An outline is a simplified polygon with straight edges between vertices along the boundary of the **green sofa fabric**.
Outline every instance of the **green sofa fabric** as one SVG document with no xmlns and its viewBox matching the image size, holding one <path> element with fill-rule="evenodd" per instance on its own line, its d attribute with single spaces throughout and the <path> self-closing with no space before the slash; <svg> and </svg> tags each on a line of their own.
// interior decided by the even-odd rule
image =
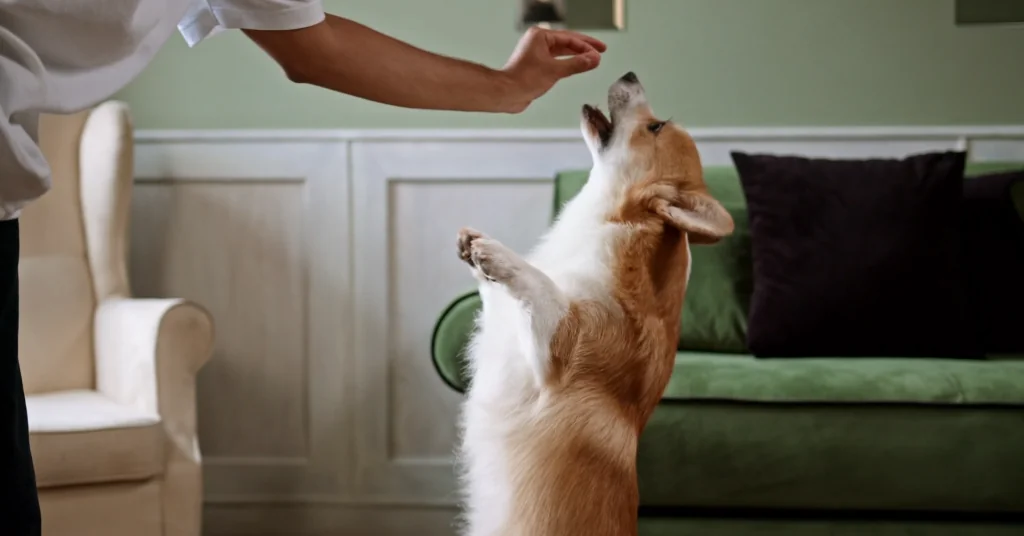
<svg viewBox="0 0 1024 536">
<path fill-rule="evenodd" d="M 456 391 L 464 392 L 468 382 L 464 353 L 475 325 L 476 317 L 483 305 L 477 292 L 473 291 L 457 298 L 445 309 L 435 327 L 432 338 L 431 347 L 434 365 L 442 380 Z"/>
<path fill-rule="evenodd" d="M 838 358 L 758 359 L 748 355 L 723 357 L 715 354 L 680 352 L 677 356 L 675 369 L 663 399 L 676 401 L 697 400 L 725 400 L 743 402 L 788 403 L 981 405 L 998 404 L 1024 408 L 1024 360 L 983 360 L 892 358 Z"/>
<path fill-rule="evenodd" d="M 759 360 L 750 356 L 679 352 L 670 384 L 642 437 L 637 458 L 641 493 L 644 506 L 903 509 L 1024 511 L 1024 405 L 1024 360 L 821 359 Z M 441 375 L 457 390 L 466 389 L 459 356 L 465 336 L 437 336 L 435 354 Z M 467 334 L 480 301 L 470 294 L 448 310 L 441 331 L 450 334 Z"/>
<path fill-rule="evenodd" d="M 1017 162 L 967 162 L 964 173 L 966 177 L 971 178 L 979 175 L 1024 169 L 1024 164 Z"/>
<path fill-rule="evenodd" d="M 638 472 L 642 505 L 723 508 L 757 508 L 805 510 L 1024 512 L 1024 425 L 1021 407 L 957 406 L 863 403 L 742 403 L 730 400 L 712 401 L 665 402 L 658 407 L 643 434 L 638 448 Z"/>
<path fill-rule="evenodd" d="M 977 360 L 901 358 L 869 358 L 844 359 L 832 357 L 760 360 L 746 354 L 723 354 L 696 352 L 678 352 L 673 374 L 663 396 L 664 401 L 727 401 L 761 403 L 898 404 L 967 405 L 1004 405 L 1024 409 L 1024 357 L 1006 356 L 1000 359 Z M 443 380 L 458 391 L 464 391 L 468 381 L 465 375 L 464 350 L 481 304 L 477 293 L 471 293 L 458 298 L 445 312 L 435 331 L 433 351 L 436 366 Z M 1024 429 L 1024 412 L 1020 426 Z"/>
<path fill-rule="evenodd" d="M 671 506 L 804 508 L 927 509 L 974 511 L 992 509 L 1024 512 L 1024 408 L 1024 359 L 976 360 L 936 359 L 864 359 L 812 358 L 760 360 L 750 356 L 679 351 L 669 385 L 642 438 L 637 459 L 643 505 Z M 461 355 L 480 304 L 477 294 L 468 294 L 455 301 L 441 320 L 434 341 L 435 362 L 443 379 L 461 392 L 467 385 Z"/>
</svg>

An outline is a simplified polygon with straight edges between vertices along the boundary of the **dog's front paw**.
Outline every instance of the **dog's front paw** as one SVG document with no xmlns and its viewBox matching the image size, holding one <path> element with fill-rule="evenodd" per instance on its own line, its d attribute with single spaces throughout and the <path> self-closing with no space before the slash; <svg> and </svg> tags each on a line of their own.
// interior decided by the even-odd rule
<svg viewBox="0 0 1024 536">
<path fill-rule="evenodd" d="M 473 263 L 489 281 L 506 282 L 515 276 L 517 265 L 517 257 L 501 243 L 489 238 L 481 238 L 473 241 L 471 251 L 471 258 Z"/>
<path fill-rule="evenodd" d="M 476 239 L 485 238 L 484 234 L 474 229 L 466 227 L 459 230 L 457 241 L 458 253 L 460 259 L 473 267 L 473 262 L 471 256 L 471 245 Z"/>
<path fill-rule="evenodd" d="M 458 239 L 459 257 L 474 268 L 474 274 L 483 279 L 494 282 L 506 282 L 514 276 L 518 265 L 518 257 L 510 250 L 499 242 L 473 229 L 465 228 L 459 231 Z"/>
</svg>

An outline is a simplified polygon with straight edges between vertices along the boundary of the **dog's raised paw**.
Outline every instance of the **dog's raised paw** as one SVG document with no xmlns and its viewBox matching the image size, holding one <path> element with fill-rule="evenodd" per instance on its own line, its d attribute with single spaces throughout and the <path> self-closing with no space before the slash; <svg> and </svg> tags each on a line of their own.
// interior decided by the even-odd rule
<svg viewBox="0 0 1024 536">
<path fill-rule="evenodd" d="M 470 251 L 471 264 L 476 267 L 487 280 L 494 282 L 506 282 L 514 276 L 517 265 L 517 256 L 501 243 L 486 236 L 471 240 Z"/>
<path fill-rule="evenodd" d="M 472 244 L 476 239 L 485 238 L 484 234 L 472 228 L 465 227 L 459 230 L 457 239 L 458 255 L 461 260 L 472 266 L 474 265 L 471 254 Z"/>
<path fill-rule="evenodd" d="M 459 258 L 471 266 L 474 276 L 482 280 L 494 282 L 503 282 L 511 278 L 515 270 L 517 258 L 515 254 L 501 243 L 474 229 L 466 227 L 459 230 L 457 243 Z"/>
</svg>

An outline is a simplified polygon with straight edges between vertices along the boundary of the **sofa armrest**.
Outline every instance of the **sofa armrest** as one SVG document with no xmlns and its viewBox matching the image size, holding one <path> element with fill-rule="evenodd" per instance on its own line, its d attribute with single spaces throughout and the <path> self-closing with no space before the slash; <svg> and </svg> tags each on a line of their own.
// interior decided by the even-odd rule
<svg viewBox="0 0 1024 536">
<path fill-rule="evenodd" d="M 442 312 L 435 326 L 431 343 L 432 360 L 436 370 L 443 381 L 450 387 L 460 393 L 465 393 L 469 381 L 465 351 L 475 327 L 477 314 L 483 305 L 477 291 L 473 291 L 458 297 Z"/>
<path fill-rule="evenodd" d="M 213 343 L 213 322 L 209 314 L 196 304 L 180 299 L 135 299 L 122 298 L 103 300 L 97 308 L 94 325 L 94 335 L 97 390 L 115 401 L 159 416 L 170 441 L 181 455 L 198 463 L 199 457 L 196 426 L 196 374 L 211 356 Z"/>
</svg>

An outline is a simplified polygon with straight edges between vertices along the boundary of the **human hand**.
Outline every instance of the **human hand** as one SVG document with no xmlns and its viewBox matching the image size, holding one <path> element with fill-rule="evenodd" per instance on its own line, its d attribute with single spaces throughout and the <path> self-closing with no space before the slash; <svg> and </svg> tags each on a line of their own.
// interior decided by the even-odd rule
<svg viewBox="0 0 1024 536">
<path fill-rule="evenodd" d="M 573 31 L 549 30 L 533 26 L 523 35 L 502 71 L 508 77 L 511 89 L 505 112 L 518 113 L 524 110 L 535 100 L 547 92 L 561 79 L 592 70 L 599 65 L 602 53 L 607 49 L 606 44 L 596 39 Z"/>
</svg>

